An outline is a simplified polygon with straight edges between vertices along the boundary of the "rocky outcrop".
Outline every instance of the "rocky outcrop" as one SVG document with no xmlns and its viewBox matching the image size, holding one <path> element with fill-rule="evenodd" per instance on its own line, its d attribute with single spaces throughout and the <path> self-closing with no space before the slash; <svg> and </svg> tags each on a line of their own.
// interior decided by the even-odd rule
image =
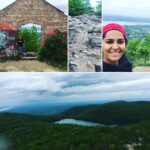
<svg viewBox="0 0 150 150">
<path fill-rule="evenodd" d="M 68 48 L 69 54 L 69 67 L 70 71 L 74 71 L 72 72 L 79 71 L 87 72 L 94 71 L 100 71 L 101 65 L 101 18 L 97 17 L 99 16 L 91 15 L 80 15 L 82 16 L 77 16 L 73 17 L 69 16 L 69 50 Z"/>
</svg>

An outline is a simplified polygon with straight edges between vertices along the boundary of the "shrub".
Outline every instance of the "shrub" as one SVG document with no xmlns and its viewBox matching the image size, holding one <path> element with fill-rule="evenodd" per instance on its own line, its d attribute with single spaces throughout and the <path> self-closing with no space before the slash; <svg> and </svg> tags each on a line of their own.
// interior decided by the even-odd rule
<svg viewBox="0 0 150 150">
<path fill-rule="evenodd" d="M 45 42 L 44 46 L 39 52 L 39 58 L 41 61 L 45 61 L 49 63 L 50 64 L 60 67 L 67 67 L 67 38 L 66 33 L 61 32 L 59 31 L 55 31 L 55 34 L 49 37 L 48 36 Z"/>
<path fill-rule="evenodd" d="M 144 38 L 143 40 L 138 39 L 134 38 L 130 40 L 129 41 L 127 46 L 127 50 L 126 52 L 128 56 L 132 61 L 135 67 L 136 66 L 150 66 L 150 34 L 147 34 Z"/>
</svg>

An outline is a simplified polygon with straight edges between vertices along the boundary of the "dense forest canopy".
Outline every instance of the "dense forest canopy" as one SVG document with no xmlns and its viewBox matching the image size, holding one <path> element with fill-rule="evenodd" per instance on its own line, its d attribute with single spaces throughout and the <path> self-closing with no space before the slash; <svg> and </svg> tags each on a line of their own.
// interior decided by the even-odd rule
<svg viewBox="0 0 150 150">
<path fill-rule="evenodd" d="M 63 113 L 57 115 L 37 116 L 24 114 L 10 113 L 0 113 L 0 139 L 2 138 L 6 139 L 9 143 L 10 150 L 35 150 L 39 149 L 46 150 L 105 150 L 129 150 L 129 147 L 134 147 L 134 150 L 150 150 L 150 143 L 149 145 L 150 138 L 150 120 L 149 116 L 150 110 L 150 102 L 124 102 L 120 101 L 101 105 L 92 105 L 76 107 L 73 107 Z M 115 121 L 118 117 L 118 113 L 120 117 L 125 115 L 124 111 L 130 120 L 130 121 L 124 125 L 120 126 L 112 127 L 103 126 L 103 127 L 98 126 L 96 127 L 88 127 L 76 125 L 65 125 L 55 124 L 54 122 L 62 118 L 72 116 L 70 117 L 77 116 L 81 117 L 84 113 L 85 114 L 91 113 L 88 120 L 98 114 L 102 116 L 106 114 L 105 118 Z M 135 118 L 139 119 L 138 121 L 133 123 L 131 120 Z M 120 118 L 121 121 L 124 118 Z"/>
</svg>

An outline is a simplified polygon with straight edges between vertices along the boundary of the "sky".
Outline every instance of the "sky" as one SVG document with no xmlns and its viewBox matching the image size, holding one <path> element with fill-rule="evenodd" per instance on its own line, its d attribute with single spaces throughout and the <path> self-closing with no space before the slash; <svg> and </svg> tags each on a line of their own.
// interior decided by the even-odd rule
<svg viewBox="0 0 150 150">
<path fill-rule="evenodd" d="M 113 15 L 126 16 L 137 17 L 150 18 L 150 0 L 121 0 L 104 0 L 102 1 L 103 7 L 103 14 L 106 15 L 106 14 L 109 15 Z"/>
<path fill-rule="evenodd" d="M 1 89 L 0 100 L 0 109 L 7 109 L 7 107 L 13 107 L 15 106 L 29 103 L 40 102 L 60 103 L 65 102 L 65 103 L 70 102 L 82 102 L 86 101 L 93 102 L 98 101 L 96 102 L 126 100 L 132 101 L 137 100 L 150 100 L 150 73 L 0 73 L 0 85 Z"/>
<path fill-rule="evenodd" d="M 68 8 L 68 1 L 66 0 L 45 0 L 54 6 L 58 8 L 64 12 L 66 14 L 67 14 Z M 4 8 L 16 0 L 0 0 L 0 10 Z"/>
<path fill-rule="evenodd" d="M 68 0 L 45 0 L 54 6 L 58 8 L 64 12 L 66 15 L 68 11 Z M 0 0 L 0 10 L 4 8 L 16 0 Z M 91 4 L 94 8 L 95 7 L 97 3 L 96 4 L 97 0 L 91 0 Z"/>
</svg>

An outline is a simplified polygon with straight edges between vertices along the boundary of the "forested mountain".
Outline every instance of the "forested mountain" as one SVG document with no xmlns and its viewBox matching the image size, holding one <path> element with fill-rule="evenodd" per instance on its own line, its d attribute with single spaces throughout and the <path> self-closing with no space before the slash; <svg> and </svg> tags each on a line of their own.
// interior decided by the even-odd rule
<svg viewBox="0 0 150 150">
<path fill-rule="evenodd" d="M 134 102 L 116 101 L 118 102 L 113 102 L 100 105 L 93 105 L 81 106 L 73 107 L 63 112 L 63 115 L 67 117 L 84 120 L 97 122 L 105 124 L 115 124 L 122 125 L 132 123 L 136 123 L 148 120 L 150 120 L 150 102 L 142 101 Z"/>
<path fill-rule="evenodd" d="M 8 144 L 10 150 L 60 150 L 128 150 L 132 147 L 135 150 L 150 150 L 150 143 L 149 145 L 150 138 L 150 114 L 149 116 L 150 108 L 150 102 L 124 102 L 121 101 L 99 105 L 92 105 L 77 107 L 73 107 L 69 109 L 61 114 L 53 115 L 40 115 L 31 115 L 12 113 L 0 113 L 0 142 L 1 144 L 1 139 L 6 140 Z M 89 120 L 99 121 L 102 119 L 96 120 L 102 117 L 103 122 L 108 123 L 116 123 L 119 125 L 115 127 L 100 126 L 94 127 L 88 127 L 76 125 L 68 125 L 56 124 L 53 122 L 65 117 L 70 117 L 84 119 Z M 85 118 L 84 118 L 86 114 L 89 115 Z M 125 120 L 124 122 L 121 120 Z"/>
</svg>

